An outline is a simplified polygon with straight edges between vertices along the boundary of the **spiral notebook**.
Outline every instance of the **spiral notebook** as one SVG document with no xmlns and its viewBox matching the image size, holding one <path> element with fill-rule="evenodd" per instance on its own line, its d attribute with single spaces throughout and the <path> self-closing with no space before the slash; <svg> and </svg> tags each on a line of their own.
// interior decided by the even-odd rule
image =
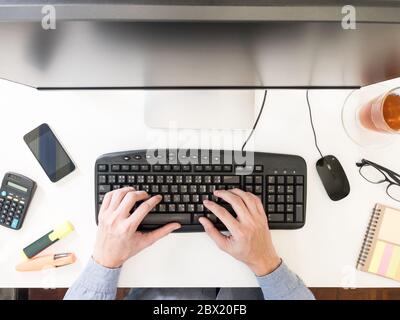
<svg viewBox="0 0 400 320">
<path fill-rule="evenodd" d="M 374 274 L 399 281 L 400 281 L 400 210 L 389 207 L 378 203 L 375 207 L 367 229 L 357 263 L 357 269 Z"/>
</svg>

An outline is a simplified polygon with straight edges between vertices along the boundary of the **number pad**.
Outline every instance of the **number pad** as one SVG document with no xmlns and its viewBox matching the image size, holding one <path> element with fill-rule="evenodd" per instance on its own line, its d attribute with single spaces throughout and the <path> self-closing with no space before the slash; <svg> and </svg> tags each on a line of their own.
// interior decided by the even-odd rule
<svg viewBox="0 0 400 320">
<path fill-rule="evenodd" d="M 280 175 L 277 174 L 273 175 L 269 175 L 265 176 L 266 186 L 266 208 L 269 220 L 269 222 L 295 223 L 300 223 L 304 222 L 304 201 L 305 203 L 304 194 L 304 176 L 296 175 Z"/>
</svg>

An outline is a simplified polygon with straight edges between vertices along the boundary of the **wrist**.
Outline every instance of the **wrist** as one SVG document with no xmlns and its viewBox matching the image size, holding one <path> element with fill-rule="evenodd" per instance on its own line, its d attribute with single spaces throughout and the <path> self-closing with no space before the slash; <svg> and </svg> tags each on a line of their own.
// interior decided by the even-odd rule
<svg viewBox="0 0 400 320">
<path fill-rule="evenodd" d="M 117 269 L 122 267 L 123 263 L 123 261 L 119 261 L 103 257 L 104 256 L 93 254 L 92 257 L 93 260 L 98 264 L 106 268 L 111 269 Z"/>
<path fill-rule="evenodd" d="M 273 256 L 275 257 L 266 258 L 259 261 L 253 264 L 249 265 L 250 269 L 255 273 L 255 275 L 259 277 L 267 275 L 273 272 L 274 271 L 281 265 L 282 261 L 280 257 L 278 256 Z"/>
</svg>

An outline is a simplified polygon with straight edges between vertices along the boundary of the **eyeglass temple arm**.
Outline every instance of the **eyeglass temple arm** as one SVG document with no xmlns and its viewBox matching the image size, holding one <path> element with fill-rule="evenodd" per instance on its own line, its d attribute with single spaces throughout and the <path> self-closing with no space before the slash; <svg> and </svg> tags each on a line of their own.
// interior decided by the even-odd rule
<svg viewBox="0 0 400 320">
<path fill-rule="evenodd" d="M 371 161 L 364 159 L 362 159 L 361 162 L 355 164 L 361 168 L 363 165 L 368 164 L 376 168 L 385 172 L 386 173 L 396 182 L 400 184 L 400 175 L 389 169 L 379 165 Z"/>
</svg>

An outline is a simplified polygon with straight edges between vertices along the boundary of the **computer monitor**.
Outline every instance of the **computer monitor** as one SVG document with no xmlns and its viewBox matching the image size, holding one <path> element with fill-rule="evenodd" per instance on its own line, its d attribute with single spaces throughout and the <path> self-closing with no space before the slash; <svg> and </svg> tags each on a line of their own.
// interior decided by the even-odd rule
<svg viewBox="0 0 400 320">
<path fill-rule="evenodd" d="M 41 89 L 122 89 L 208 89 L 246 89 L 250 90 L 269 88 L 354 88 L 397 77 L 400 73 L 400 1 L 354 1 L 356 22 L 355 29 L 344 29 L 342 23 L 344 1 L 293 1 L 261 0 L 241 1 L 237 0 L 213 1 L 169 1 L 169 5 L 160 5 L 164 1 L 67 1 L 36 1 L 1 1 L 0 6 L 0 38 L 2 42 L 0 53 L 0 77 Z M 56 29 L 44 30 L 41 26 L 43 5 L 53 5 L 56 11 Z M 212 110 L 221 105 L 221 93 L 215 93 L 211 100 Z M 181 92 L 177 100 L 187 101 L 187 95 Z M 156 105 L 159 98 L 153 96 L 151 104 Z M 242 104 L 251 100 L 244 98 L 236 100 Z M 191 103 L 201 100 L 193 97 Z"/>
</svg>

